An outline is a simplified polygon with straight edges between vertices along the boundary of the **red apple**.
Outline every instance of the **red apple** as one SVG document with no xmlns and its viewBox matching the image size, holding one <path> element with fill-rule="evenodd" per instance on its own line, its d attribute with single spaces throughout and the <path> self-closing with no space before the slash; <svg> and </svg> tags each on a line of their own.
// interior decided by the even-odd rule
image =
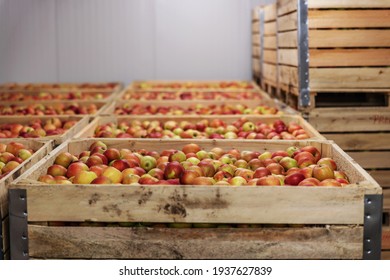
<svg viewBox="0 0 390 280">
<path fill-rule="evenodd" d="M 332 169 L 327 165 L 318 165 L 314 167 L 313 170 L 312 176 L 320 181 L 322 181 L 328 179 L 334 179 L 334 174 Z"/>
<path fill-rule="evenodd" d="M 277 176 L 273 175 L 269 175 L 269 176 L 259 178 L 257 182 L 257 185 L 260 186 L 279 186 L 281 185 L 281 181 L 280 180 Z"/>
<path fill-rule="evenodd" d="M 108 178 L 104 176 L 100 176 L 96 177 L 92 182 L 91 180 L 91 184 L 112 184 L 113 182 Z"/>
<path fill-rule="evenodd" d="M 215 184 L 215 180 L 213 178 L 209 177 L 199 176 L 201 177 L 197 177 L 193 179 L 192 184 L 193 185 L 213 185 Z"/>
<path fill-rule="evenodd" d="M 97 176 L 95 172 L 83 170 L 76 174 L 73 180 L 73 184 L 90 184 L 93 180 L 97 178 Z"/>
<path fill-rule="evenodd" d="M 104 171 L 103 169 L 102 176 L 109 178 L 112 182 L 112 183 L 117 184 L 121 182 L 122 180 L 123 175 L 122 174 L 119 170 L 111 166 L 108 166 Z"/>
<path fill-rule="evenodd" d="M 74 162 L 70 164 L 67 169 L 66 176 L 68 178 L 74 177 L 75 176 L 79 173 L 84 170 L 85 171 L 89 170 L 88 166 L 84 163 L 80 162 Z"/>
<path fill-rule="evenodd" d="M 182 165 L 178 162 L 176 161 L 172 161 L 174 162 L 169 162 L 165 168 L 164 173 L 164 177 L 167 179 L 171 179 L 180 178 L 180 177 L 184 171 L 184 169 Z"/>
<path fill-rule="evenodd" d="M 329 166 L 332 170 L 333 171 L 337 170 L 337 166 L 336 162 L 332 159 L 328 157 L 324 157 L 324 158 L 319 159 L 317 163 L 317 165 L 325 165 Z"/>
<path fill-rule="evenodd" d="M 315 178 L 311 178 L 313 177 L 309 178 L 306 178 L 299 183 L 298 186 L 319 186 L 320 182 L 320 181 Z"/>
<path fill-rule="evenodd" d="M 335 179 L 326 179 L 322 181 L 321 181 L 319 185 L 320 186 L 335 186 L 340 187 L 343 185 L 340 182 Z"/>
<path fill-rule="evenodd" d="M 67 172 L 67 169 L 61 165 L 56 164 L 52 164 L 54 165 L 49 166 L 47 170 L 47 174 L 54 176 L 52 177 L 59 176 L 65 176 Z"/>
<path fill-rule="evenodd" d="M 284 169 L 283 166 L 282 166 L 278 163 L 271 163 L 265 167 L 273 174 L 277 175 L 282 174 L 284 173 Z"/>
<path fill-rule="evenodd" d="M 305 179 L 305 176 L 302 174 L 298 172 L 291 174 L 287 176 L 286 176 L 284 181 L 286 185 L 289 185 L 296 186 L 302 181 Z"/>
<path fill-rule="evenodd" d="M 260 167 L 258 168 L 254 171 L 253 178 L 259 178 L 264 177 L 272 174 L 271 173 L 266 167 Z"/>
<path fill-rule="evenodd" d="M 191 185 L 194 179 L 198 177 L 200 177 L 200 175 L 197 171 L 191 170 L 185 170 L 180 178 L 180 183 L 186 185 Z"/>
</svg>

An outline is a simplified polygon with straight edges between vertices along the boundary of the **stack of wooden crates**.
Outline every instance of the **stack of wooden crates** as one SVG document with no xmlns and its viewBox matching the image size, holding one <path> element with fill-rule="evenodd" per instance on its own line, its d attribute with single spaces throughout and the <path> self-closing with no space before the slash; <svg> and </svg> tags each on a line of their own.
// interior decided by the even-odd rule
<svg viewBox="0 0 390 280">
<path fill-rule="evenodd" d="M 255 10 L 263 19 L 276 16 L 277 47 L 274 56 L 277 62 L 276 69 L 268 69 L 267 73 L 253 71 L 254 76 L 265 91 L 302 112 L 306 119 L 325 137 L 334 141 L 374 177 L 384 190 L 383 217 L 384 226 L 383 249 L 390 250 L 388 239 L 390 204 L 390 104 L 389 100 L 390 88 L 390 2 L 382 0 L 364 1 L 349 0 L 343 1 L 328 1 L 280 0 L 273 4 Z M 259 43 L 258 60 L 254 64 L 259 63 L 258 69 L 267 69 L 266 64 L 270 62 L 266 57 L 267 47 Z M 260 26 L 256 35 L 262 43 L 268 35 L 260 25 L 266 26 L 268 22 L 259 20 Z M 266 77 L 276 73 L 276 84 Z"/>
</svg>

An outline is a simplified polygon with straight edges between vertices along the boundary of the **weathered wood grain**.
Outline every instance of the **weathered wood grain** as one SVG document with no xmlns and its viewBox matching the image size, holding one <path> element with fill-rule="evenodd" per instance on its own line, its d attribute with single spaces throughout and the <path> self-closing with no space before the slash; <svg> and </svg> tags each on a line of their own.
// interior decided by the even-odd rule
<svg viewBox="0 0 390 280">
<path fill-rule="evenodd" d="M 74 227 L 53 227 L 29 226 L 29 254 L 31 258 L 80 259 L 358 259 L 362 258 L 362 247 L 363 227 L 341 227 L 333 226 L 325 228 L 281 228 L 241 229 L 237 228 L 229 229 L 195 229 L 121 228 L 110 227 L 102 228 Z"/>
</svg>

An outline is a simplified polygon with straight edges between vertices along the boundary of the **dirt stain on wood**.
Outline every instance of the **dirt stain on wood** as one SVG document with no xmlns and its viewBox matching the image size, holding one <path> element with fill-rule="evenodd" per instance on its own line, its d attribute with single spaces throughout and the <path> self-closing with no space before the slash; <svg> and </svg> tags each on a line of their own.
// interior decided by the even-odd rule
<svg viewBox="0 0 390 280">
<path fill-rule="evenodd" d="M 94 205 L 98 202 L 101 197 L 99 194 L 95 193 L 94 193 L 88 201 L 89 205 Z"/>
<path fill-rule="evenodd" d="M 146 204 L 146 203 L 151 197 L 153 193 L 150 189 L 149 191 L 142 193 L 140 199 L 139 198 L 138 203 L 139 205 Z"/>
<path fill-rule="evenodd" d="M 109 204 L 111 205 L 103 206 L 103 212 L 109 213 L 113 213 L 118 216 L 121 216 L 122 212 L 121 208 L 120 210 L 117 204 Z"/>
</svg>

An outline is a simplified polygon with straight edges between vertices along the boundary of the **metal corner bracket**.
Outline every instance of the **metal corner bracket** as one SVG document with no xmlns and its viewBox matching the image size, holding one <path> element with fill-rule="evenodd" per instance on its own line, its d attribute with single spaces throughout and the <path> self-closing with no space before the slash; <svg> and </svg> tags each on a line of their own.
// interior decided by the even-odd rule
<svg viewBox="0 0 390 280">
<path fill-rule="evenodd" d="M 9 213 L 10 235 L 12 237 L 10 241 L 10 256 L 11 260 L 25 260 L 29 259 L 28 248 L 28 235 L 27 202 L 27 191 L 24 189 L 9 189 Z"/>
<path fill-rule="evenodd" d="M 383 195 L 374 194 L 376 195 L 365 195 L 364 200 L 364 223 L 363 246 L 363 259 L 368 260 L 379 260 L 381 257 L 382 219 Z"/>
</svg>

